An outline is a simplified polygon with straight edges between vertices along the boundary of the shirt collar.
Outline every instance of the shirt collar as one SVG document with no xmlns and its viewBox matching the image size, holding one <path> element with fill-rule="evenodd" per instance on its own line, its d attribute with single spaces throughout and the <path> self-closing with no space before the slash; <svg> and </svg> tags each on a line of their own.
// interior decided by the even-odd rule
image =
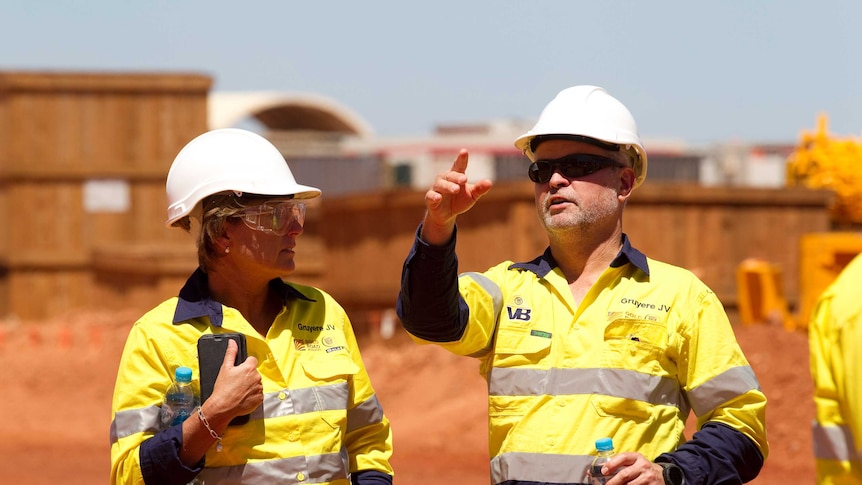
<svg viewBox="0 0 862 485">
<path fill-rule="evenodd" d="M 629 239 L 626 234 L 622 234 L 622 246 L 615 259 L 611 262 L 610 267 L 616 268 L 625 265 L 629 262 L 649 276 L 649 269 L 646 256 L 641 252 L 632 246 Z M 544 277 L 558 265 L 551 253 L 549 246 L 542 255 L 529 262 L 517 263 L 510 266 L 510 269 L 523 269 L 534 272 L 538 277 Z"/>
<path fill-rule="evenodd" d="M 208 276 L 201 268 L 197 268 L 187 281 L 179 293 L 173 321 L 174 324 L 201 317 L 208 316 L 213 326 L 221 327 L 223 322 L 223 311 L 222 304 L 211 297 L 208 285 Z M 299 299 L 309 301 L 314 301 L 280 279 L 276 278 L 269 283 L 282 297 L 285 304 L 292 299 Z"/>
</svg>

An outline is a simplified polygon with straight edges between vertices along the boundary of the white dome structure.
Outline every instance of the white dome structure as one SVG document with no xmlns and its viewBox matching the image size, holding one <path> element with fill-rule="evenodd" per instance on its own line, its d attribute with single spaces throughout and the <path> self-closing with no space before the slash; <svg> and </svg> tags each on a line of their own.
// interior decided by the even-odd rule
<svg viewBox="0 0 862 485">
<path fill-rule="evenodd" d="M 373 130 L 367 122 L 353 111 L 329 98 L 315 94 L 296 92 L 214 92 L 209 94 L 208 121 L 210 129 L 233 127 L 244 120 L 251 118 L 262 124 L 266 129 L 274 131 L 315 131 L 339 133 L 357 136 L 363 138 L 373 134 Z"/>
</svg>

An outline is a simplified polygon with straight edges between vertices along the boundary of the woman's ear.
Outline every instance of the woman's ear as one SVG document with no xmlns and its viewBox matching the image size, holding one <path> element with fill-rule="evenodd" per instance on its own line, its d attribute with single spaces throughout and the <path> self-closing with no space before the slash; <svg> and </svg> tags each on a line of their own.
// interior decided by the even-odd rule
<svg viewBox="0 0 862 485">
<path fill-rule="evenodd" d="M 226 221 L 221 226 L 218 234 L 213 236 L 212 241 L 216 254 L 222 255 L 230 253 L 231 240 L 230 231 L 230 224 Z"/>
</svg>

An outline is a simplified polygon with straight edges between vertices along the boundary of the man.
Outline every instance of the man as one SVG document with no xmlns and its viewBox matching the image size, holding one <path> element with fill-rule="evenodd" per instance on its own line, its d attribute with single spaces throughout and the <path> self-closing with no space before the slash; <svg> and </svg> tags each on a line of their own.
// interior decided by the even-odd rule
<svg viewBox="0 0 862 485">
<path fill-rule="evenodd" d="M 816 420 L 813 424 L 813 441 L 818 485 L 852 484 L 862 485 L 862 355 L 862 300 L 860 296 L 860 283 L 862 279 L 862 256 L 857 256 L 821 296 L 815 308 L 809 328 L 810 358 L 811 371 L 814 382 L 814 397 L 816 408 Z"/>
<path fill-rule="evenodd" d="M 535 127 L 514 142 L 532 162 L 527 173 L 535 185 L 536 208 L 550 247 L 533 261 L 517 263 L 506 261 L 482 273 L 457 274 L 456 217 L 470 209 L 492 186 L 489 180 L 467 183 L 468 152 L 462 150 L 450 170 L 438 175 L 425 197 L 427 211 L 404 266 L 397 310 L 405 327 L 419 343 L 435 343 L 455 353 L 477 358 L 489 388 L 489 437 L 492 484 L 583 484 L 597 438 L 612 437 L 619 454 L 602 470 L 607 475 L 617 472 L 606 484 L 665 484 L 743 483 L 756 477 L 768 452 L 765 428 L 765 397 L 737 342 L 721 303 L 711 291 L 689 271 L 647 258 L 632 246 L 622 229 L 622 212 L 632 191 L 645 179 L 647 158 L 631 113 L 601 87 L 577 86 L 561 91 L 543 111 Z M 682 435 L 690 409 L 698 418 L 698 430 L 689 442 Z"/>
</svg>

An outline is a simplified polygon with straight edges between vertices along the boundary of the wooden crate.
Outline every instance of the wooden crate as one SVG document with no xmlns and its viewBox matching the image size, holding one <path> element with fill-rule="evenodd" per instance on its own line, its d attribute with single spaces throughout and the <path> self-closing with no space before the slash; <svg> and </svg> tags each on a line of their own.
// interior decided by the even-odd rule
<svg viewBox="0 0 862 485">
<path fill-rule="evenodd" d="M 165 178 L 173 158 L 184 144 L 207 129 L 207 99 L 212 79 L 200 74 L 136 73 L 0 72 L 0 213 L 8 222 L 0 231 L 0 316 L 14 315 L 26 319 L 49 317 L 82 308 L 110 306 L 148 306 L 176 292 L 167 293 L 159 278 L 171 279 L 194 268 L 194 245 L 182 231 L 165 229 Z M 122 277 L 116 267 L 99 260 L 109 254 L 117 261 L 136 261 L 139 266 L 149 266 L 155 256 L 188 250 L 184 265 L 167 265 L 169 272 L 144 285 L 134 277 Z"/>
</svg>

